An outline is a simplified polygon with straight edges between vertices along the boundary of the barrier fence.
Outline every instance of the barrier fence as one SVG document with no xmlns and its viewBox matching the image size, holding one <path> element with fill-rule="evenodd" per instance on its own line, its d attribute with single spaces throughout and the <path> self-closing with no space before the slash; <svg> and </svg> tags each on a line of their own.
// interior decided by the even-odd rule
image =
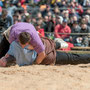
<svg viewBox="0 0 90 90">
<path fill-rule="evenodd" d="M 90 33 L 59 33 L 57 34 L 61 34 L 72 35 L 90 35 Z M 56 33 L 54 32 L 44 32 L 47 34 L 51 33 L 54 34 Z"/>
<path fill-rule="evenodd" d="M 31 6 L 26 8 L 28 9 L 26 10 L 31 11 L 36 10 L 36 11 L 40 9 L 40 7 L 35 7 Z M 69 7 L 65 8 L 67 7 L 60 7 L 59 10 L 64 10 L 71 9 L 73 8 L 67 8 Z M 83 11 L 84 10 L 90 9 L 90 7 L 85 8 L 87 7 L 83 7 Z M 17 10 L 24 10 L 24 8 L 20 7 L 20 8 L 15 9 Z M 74 8 L 75 10 L 79 9 L 78 10 L 81 8 Z M 56 8 L 51 8 L 51 10 L 54 10 Z M 5 9 L 7 8 L 2 8 Z"/>
<path fill-rule="evenodd" d="M 79 53 L 84 54 L 85 53 L 90 54 L 90 46 L 81 47 L 83 46 L 80 47 L 76 46 L 74 47 L 72 47 L 70 51 L 66 51 L 58 50 L 58 51 L 70 53 Z M 90 33 L 59 33 L 57 34 L 61 34 L 64 35 L 62 34 L 73 36 L 71 37 L 76 36 L 88 36 L 86 37 L 90 38 Z M 49 38 L 54 40 L 55 36 L 54 37 L 55 32 L 45 32 L 46 35 L 47 33 Z M 90 41 L 89 38 L 88 40 Z M 50 35 L 50 36 L 49 37 L 49 35 Z"/>
</svg>

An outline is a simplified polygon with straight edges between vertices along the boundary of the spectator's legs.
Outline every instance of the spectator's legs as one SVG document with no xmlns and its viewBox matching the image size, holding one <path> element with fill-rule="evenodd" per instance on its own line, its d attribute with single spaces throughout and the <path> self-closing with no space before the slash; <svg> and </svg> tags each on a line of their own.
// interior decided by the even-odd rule
<svg viewBox="0 0 90 90">
<path fill-rule="evenodd" d="M 55 38 L 55 40 L 54 40 L 56 44 L 56 49 L 61 49 L 59 48 L 63 49 L 61 48 L 67 48 L 68 46 L 67 42 L 66 42 L 60 38 Z"/>
<path fill-rule="evenodd" d="M 57 52 L 56 60 L 56 64 L 83 64 L 90 63 L 90 54 L 73 54 L 62 52 L 57 51 L 56 54 Z"/>
</svg>

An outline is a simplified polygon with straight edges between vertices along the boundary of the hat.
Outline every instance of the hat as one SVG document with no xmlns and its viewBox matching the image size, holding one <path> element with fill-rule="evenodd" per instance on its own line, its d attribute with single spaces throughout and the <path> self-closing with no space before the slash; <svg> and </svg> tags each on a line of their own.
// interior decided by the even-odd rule
<svg viewBox="0 0 90 90">
<path fill-rule="evenodd" d="M 63 22 L 67 23 L 69 21 L 67 19 L 63 19 Z"/>
</svg>

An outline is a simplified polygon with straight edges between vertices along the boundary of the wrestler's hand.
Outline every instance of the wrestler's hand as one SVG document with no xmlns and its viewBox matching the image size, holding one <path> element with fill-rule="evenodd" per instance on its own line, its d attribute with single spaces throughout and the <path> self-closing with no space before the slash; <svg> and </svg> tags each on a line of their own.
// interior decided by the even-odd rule
<svg viewBox="0 0 90 90">
<path fill-rule="evenodd" d="M 5 67 L 7 64 L 7 62 L 5 58 L 3 56 L 0 60 L 0 65 L 1 67 Z"/>
</svg>

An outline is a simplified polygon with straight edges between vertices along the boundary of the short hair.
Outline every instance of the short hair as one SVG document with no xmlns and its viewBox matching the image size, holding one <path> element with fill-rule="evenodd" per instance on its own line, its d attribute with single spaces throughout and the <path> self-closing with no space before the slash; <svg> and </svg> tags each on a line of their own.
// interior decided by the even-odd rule
<svg viewBox="0 0 90 90">
<path fill-rule="evenodd" d="M 27 32 L 22 32 L 21 34 L 20 32 L 19 39 L 19 40 L 21 44 L 25 44 L 31 40 L 30 34 Z"/>
</svg>

